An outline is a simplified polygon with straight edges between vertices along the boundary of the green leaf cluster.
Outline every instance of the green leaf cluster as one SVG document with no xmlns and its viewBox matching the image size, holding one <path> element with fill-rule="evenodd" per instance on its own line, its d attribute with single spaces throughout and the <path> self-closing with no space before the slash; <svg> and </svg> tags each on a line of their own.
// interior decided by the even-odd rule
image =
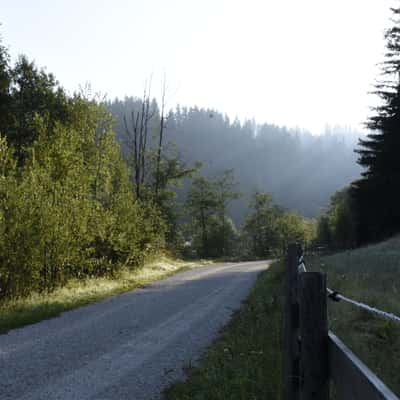
<svg viewBox="0 0 400 400">
<path fill-rule="evenodd" d="M 221 175 L 212 179 L 208 179 L 202 176 L 196 177 L 193 181 L 192 186 L 187 196 L 186 207 L 191 220 L 190 228 L 191 232 L 192 246 L 198 254 L 204 257 L 216 257 L 232 255 L 238 235 L 235 225 L 228 215 L 228 207 L 231 201 L 236 199 L 241 195 L 236 189 L 237 183 L 234 178 L 233 170 L 225 170 Z"/>
<path fill-rule="evenodd" d="M 275 205 L 270 194 L 261 192 L 254 192 L 250 204 L 252 211 L 247 217 L 243 229 L 243 240 L 245 252 L 262 258 L 285 252 L 287 247 L 290 242 L 311 243 L 315 235 L 315 222 L 300 216 L 296 213 L 292 211 L 287 211 Z"/>
<path fill-rule="evenodd" d="M 337 191 L 331 198 L 330 205 L 327 211 L 318 219 L 317 240 L 320 245 L 341 249 L 354 247 L 357 243 L 356 224 L 356 206 L 351 192 L 351 188 L 347 187 Z"/>
<path fill-rule="evenodd" d="M 32 145 L 25 148 L 24 166 L 18 166 L 18 156 L 3 135 L 0 140 L 0 297 L 6 297 L 26 295 L 33 291 L 50 291 L 72 277 L 84 277 L 114 274 L 123 266 L 137 267 L 147 255 L 163 245 L 164 223 L 156 206 L 140 202 L 135 198 L 127 167 L 120 154 L 119 145 L 115 142 L 110 115 L 102 106 L 81 96 L 75 96 L 68 104 L 69 121 L 64 123 L 51 121 L 47 118 L 36 114 L 33 123 L 37 136 Z"/>
</svg>

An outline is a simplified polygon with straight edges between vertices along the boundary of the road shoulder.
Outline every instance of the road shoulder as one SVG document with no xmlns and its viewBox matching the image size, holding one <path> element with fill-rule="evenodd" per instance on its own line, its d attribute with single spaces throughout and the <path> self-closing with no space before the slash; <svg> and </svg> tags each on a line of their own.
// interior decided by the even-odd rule
<svg viewBox="0 0 400 400">
<path fill-rule="evenodd" d="M 197 398 L 206 398 L 210 400 L 216 400 L 252 398 L 280 398 L 281 389 L 282 341 L 282 281 L 283 267 L 280 262 L 276 262 L 266 271 L 261 273 L 247 300 L 243 304 L 240 310 L 235 313 L 231 321 L 220 333 L 218 337 L 201 360 L 198 367 L 187 366 L 187 377 L 185 381 L 174 384 L 165 391 L 166 400 L 187 400 Z"/>
<path fill-rule="evenodd" d="M 106 277 L 81 280 L 71 280 L 64 286 L 50 293 L 34 294 L 25 298 L 7 301 L 0 303 L 0 334 L 4 334 L 11 330 L 39 322 L 46 319 L 57 317 L 63 312 L 86 305 L 145 286 L 181 272 L 207 266 L 214 265 L 213 261 L 206 260 L 184 261 L 161 256 L 148 263 L 143 267 L 133 270 L 126 269 L 114 277 Z"/>
</svg>

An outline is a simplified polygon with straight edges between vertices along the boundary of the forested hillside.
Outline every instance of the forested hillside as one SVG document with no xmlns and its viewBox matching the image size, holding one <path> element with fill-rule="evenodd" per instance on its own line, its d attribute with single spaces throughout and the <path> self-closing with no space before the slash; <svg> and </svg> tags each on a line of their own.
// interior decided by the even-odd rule
<svg viewBox="0 0 400 400">
<path fill-rule="evenodd" d="M 167 113 L 163 103 L 159 108 L 147 87 L 141 100 L 128 99 L 124 102 L 106 103 L 103 98 L 90 95 L 90 91 L 68 94 L 52 74 L 38 67 L 25 56 L 21 56 L 12 64 L 7 49 L 0 44 L 0 300 L 26 296 L 34 292 L 49 292 L 73 279 L 83 280 L 94 277 L 116 277 L 124 269 L 134 270 L 142 265 L 147 258 L 167 249 L 175 254 L 193 257 L 265 257 L 282 252 L 289 240 L 312 241 L 316 225 L 302 216 L 284 209 L 263 189 L 276 190 L 264 177 L 275 175 L 269 169 L 275 168 L 274 155 L 268 147 L 268 134 L 260 131 L 255 135 L 254 126 L 231 123 L 217 112 L 193 109 Z M 290 133 L 273 127 L 271 138 L 286 156 L 276 158 L 283 165 L 301 149 L 301 141 Z M 268 154 L 253 153 L 264 139 Z M 241 203 L 234 216 L 230 208 L 240 199 Z M 282 174 L 283 189 L 278 194 L 285 197 L 285 181 Z M 251 157 L 257 162 L 243 166 Z M 186 186 L 179 193 L 179 187 L 184 181 Z M 243 225 L 234 224 L 232 216 Z"/>
<path fill-rule="evenodd" d="M 166 108 L 165 91 L 159 105 L 146 85 L 142 96 L 108 102 L 87 92 L 68 94 L 51 73 L 39 68 L 25 56 L 21 56 L 12 64 L 6 47 L 0 46 L 0 289 L 0 299 L 27 295 L 32 292 L 50 291 L 73 278 L 84 279 L 95 276 L 114 276 L 125 268 L 136 269 L 147 257 L 165 249 L 190 257 L 267 257 L 282 253 L 290 241 L 312 242 L 315 238 L 316 222 L 306 217 L 315 217 L 327 205 L 330 195 L 359 176 L 360 169 L 356 164 L 353 150 L 358 134 L 341 128 L 328 129 L 320 136 L 269 124 L 233 121 L 216 110 L 180 107 L 170 110 Z"/>
<path fill-rule="evenodd" d="M 335 191 L 359 177 L 361 169 L 356 163 L 357 156 L 354 151 L 358 138 L 363 134 L 341 127 L 328 128 L 319 136 L 312 135 L 306 131 L 289 129 L 265 123 L 261 125 L 249 120 L 243 123 L 237 120 L 232 121 L 225 115 L 210 109 L 178 107 L 174 110 L 169 112 L 165 119 L 164 141 L 175 143 L 183 161 L 189 164 L 199 161 L 203 164 L 201 173 L 209 177 L 215 176 L 227 169 L 233 169 L 235 178 L 238 182 L 238 190 L 244 195 L 232 204 L 232 216 L 236 223 L 242 222 L 248 209 L 248 204 L 252 191 L 271 192 L 276 203 L 286 208 L 296 210 L 307 217 L 315 217 L 328 205 L 330 197 Z M 132 111 L 140 109 L 142 100 L 135 98 L 127 98 L 109 103 L 108 107 L 116 118 L 116 132 L 125 152 L 129 152 L 127 142 L 126 129 L 123 122 L 124 116 L 129 119 Z M 155 118 L 150 129 L 157 133 L 159 127 L 159 118 Z M 181 200 L 185 197 L 188 185 L 184 189 L 179 191 Z M 152 105 L 155 115 L 160 111 L 154 100 Z"/>
</svg>

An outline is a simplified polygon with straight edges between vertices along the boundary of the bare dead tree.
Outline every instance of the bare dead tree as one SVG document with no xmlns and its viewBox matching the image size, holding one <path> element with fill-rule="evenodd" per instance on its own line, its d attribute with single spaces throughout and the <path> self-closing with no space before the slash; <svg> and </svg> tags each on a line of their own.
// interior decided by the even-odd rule
<svg viewBox="0 0 400 400">
<path fill-rule="evenodd" d="M 143 194 L 142 189 L 145 184 L 146 170 L 146 161 L 148 138 L 148 125 L 154 114 L 150 109 L 151 78 L 149 85 L 146 82 L 140 107 L 138 111 L 132 110 L 131 115 L 130 126 L 129 128 L 126 116 L 124 116 L 124 124 L 127 137 L 127 146 L 129 150 L 131 158 L 132 175 L 134 182 L 137 199 L 141 199 Z"/>
<path fill-rule="evenodd" d="M 165 114 L 165 110 L 166 102 L 165 104 L 166 88 L 166 75 L 164 71 L 162 86 L 161 106 L 160 117 L 159 142 L 158 144 L 156 164 L 156 169 L 155 192 L 155 196 L 157 200 L 159 192 L 160 186 L 160 169 L 162 150 L 163 141 L 164 127 Z"/>
</svg>

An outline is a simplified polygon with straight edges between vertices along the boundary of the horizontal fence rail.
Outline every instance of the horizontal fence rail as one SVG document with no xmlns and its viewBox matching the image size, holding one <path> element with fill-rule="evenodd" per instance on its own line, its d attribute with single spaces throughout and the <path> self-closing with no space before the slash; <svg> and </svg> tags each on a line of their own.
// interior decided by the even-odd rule
<svg viewBox="0 0 400 400">
<path fill-rule="evenodd" d="M 352 353 L 338 337 L 329 331 L 328 349 L 329 353 L 329 367 L 331 378 L 335 385 L 338 400 L 354 400 L 358 399 L 375 400 L 398 400 L 398 397 L 361 361 Z"/>
<path fill-rule="evenodd" d="M 380 316 L 386 319 L 400 323 L 400 317 L 392 313 L 380 310 L 376 308 L 355 300 L 349 298 L 344 296 L 339 293 L 328 288 L 327 287 L 328 297 L 335 301 L 339 301 L 342 300 L 366 311 Z"/>
<path fill-rule="evenodd" d="M 347 347 L 338 337 L 327 329 L 327 309 L 326 304 L 327 298 L 337 301 L 342 300 L 388 319 L 400 322 L 400 318 L 394 315 L 348 298 L 326 287 L 326 273 L 307 271 L 301 246 L 292 243 L 288 248 L 286 263 L 286 273 L 284 333 L 285 347 L 284 364 L 284 400 L 329 400 L 329 384 L 333 383 L 338 400 L 400 400 L 397 396 L 369 369 Z"/>
<path fill-rule="evenodd" d="M 328 297 L 332 300 L 337 302 L 342 300 L 366 311 L 380 316 L 386 319 L 400 323 L 400 317 L 392 313 L 385 311 L 381 310 L 366 304 L 349 298 L 341 294 L 337 291 L 332 290 L 328 287 L 327 290 Z M 298 266 L 298 273 L 308 272 L 307 271 L 304 260 L 304 256 L 303 254 L 299 257 Z"/>
</svg>

